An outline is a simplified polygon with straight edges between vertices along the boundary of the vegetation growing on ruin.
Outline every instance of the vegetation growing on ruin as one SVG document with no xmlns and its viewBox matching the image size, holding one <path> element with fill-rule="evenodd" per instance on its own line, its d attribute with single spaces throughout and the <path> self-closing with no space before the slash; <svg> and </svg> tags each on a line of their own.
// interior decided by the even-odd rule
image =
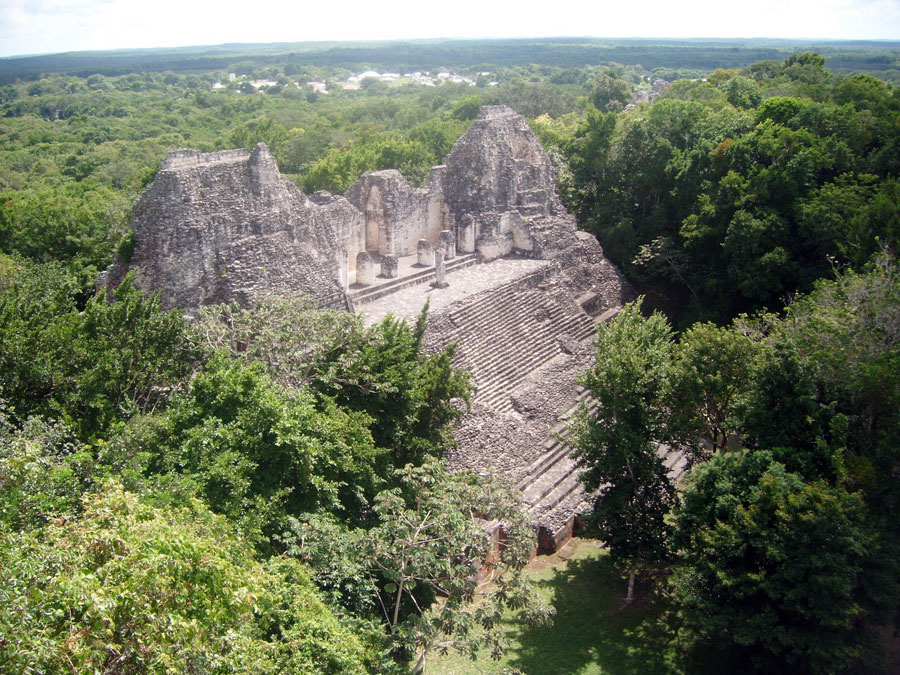
<svg viewBox="0 0 900 675">
<path fill-rule="evenodd" d="M 468 378 L 450 366 L 452 351 L 423 353 L 424 315 L 415 326 L 391 319 L 368 329 L 352 317 L 311 309 L 301 298 L 271 300 L 250 311 L 212 307 L 190 322 L 124 283 L 112 298 L 94 295 L 95 279 L 117 253 L 127 257 L 129 208 L 168 151 L 185 146 L 205 151 L 267 142 L 283 170 L 305 189 L 342 191 L 366 169 L 397 168 L 419 183 L 465 130 L 482 103 L 506 103 L 527 116 L 557 164 L 565 202 L 660 313 L 645 319 L 633 305 L 601 333 L 598 366 L 584 380 L 601 405 L 582 427 L 581 456 L 601 497 L 593 519 L 610 544 L 601 579 L 639 567 L 635 606 L 625 611 L 598 590 L 597 602 L 626 624 L 652 601 L 678 651 L 664 647 L 665 669 L 830 672 L 878 663 L 866 637 L 872 626 L 897 624 L 899 377 L 897 248 L 900 237 L 900 101 L 893 63 L 866 49 L 811 53 L 765 43 L 740 53 L 636 43 L 610 48 L 617 57 L 585 62 L 585 44 L 521 45 L 513 54 L 479 43 L 474 62 L 460 61 L 467 45 L 392 52 L 380 46 L 294 54 L 134 55 L 113 65 L 99 56 L 3 62 L 0 95 L 0 569 L 0 670 L 391 672 L 449 645 L 466 652 L 495 642 L 501 608 L 540 609 L 523 577 L 525 537 L 510 542 L 500 594 L 473 609 L 472 573 L 487 544 L 457 506 L 483 507 L 484 491 L 511 523 L 516 499 L 484 477 L 448 474 L 440 459 L 453 443 L 450 425 L 466 407 Z M 363 63 L 403 69 L 465 68 L 473 81 L 431 87 L 375 81 L 352 91 L 336 86 Z M 454 558 L 423 543 L 407 558 L 394 520 L 421 517 L 424 502 L 441 515 L 439 534 L 470 555 Z M 652 459 L 654 440 L 683 445 L 695 466 L 678 499 Z M 310 535 L 347 543 L 341 560 L 330 559 Z M 661 77 L 673 83 L 651 102 L 629 103 Z M 527 636 L 511 666 L 540 667 Z M 637 665 L 644 662 L 603 642 L 595 652 Z M 611 639 L 651 648 L 623 629 Z M 849 72 L 865 57 L 876 73 Z M 257 91 L 250 79 L 274 80 Z"/>
</svg>

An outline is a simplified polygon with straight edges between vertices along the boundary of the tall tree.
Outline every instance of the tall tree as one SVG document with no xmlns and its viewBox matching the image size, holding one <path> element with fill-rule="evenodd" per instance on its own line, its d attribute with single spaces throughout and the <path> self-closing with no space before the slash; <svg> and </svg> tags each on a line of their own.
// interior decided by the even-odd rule
<svg viewBox="0 0 900 675">
<path fill-rule="evenodd" d="M 340 588 L 341 601 L 356 605 L 367 604 L 385 625 L 389 644 L 401 653 L 415 655 L 414 673 L 423 673 L 431 655 L 450 649 L 473 656 L 483 647 L 489 647 L 495 659 L 505 651 L 500 621 L 503 611 L 514 611 L 518 619 L 535 626 L 548 622 L 553 611 L 544 605 L 522 572 L 533 550 L 533 532 L 521 508 L 520 499 L 514 490 L 495 479 L 466 472 L 449 473 L 444 463 L 433 461 L 419 467 L 409 465 L 397 471 L 399 487 L 378 494 L 373 507 L 377 522 L 372 528 L 347 531 L 322 518 L 305 523 L 294 522 L 288 552 L 309 561 L 319 574 L 316 580 L 326 588 Z M 492 581 L 495 589 L 476 598 L 476 592 Z M 500 541 L 494 538 L 491 525 L 502 526 Z"/>
<path fill-rule="evenodd" d="M 720 453 L 695 470 L 683 494 L 674 539 L 682 561 L 671 582 L 687 628 L 697 637 L 704 669 L 712 663 L 742 672 L 836 673 L 862 656 L 860 595 L 866 558 L 873 541 L 860 497 L 821 481 L 806 483 L 801 475 L 789 472 L 767 450 L 748 453 Z"/>
<path fill-rule="evenodd" d="M 596 495 L 590 520 L 607 544 L 612 558 L 628 570 L 629 580 L 626 601 L 633 602 L 635 576 L 641 567 L 666 558 L 669 528 L 664 519 L 675 501 L 674 489 L 658 451 L 657 441 L 665 440 L 668 426 L 664 396 L 666 380 L 670 372 L 673 347 L 671 329 L 663 316 L 657 313 L 647 318 L 641 315 L 641 300 L 626 306 L 615 319 L 599 328 L 596 346 L 596 364 L 581 380 L 596 404 L 593 414 L 584 406 L 574 426 L 575 456 L 583 470 L 582 479 L 586 489 Z"/>
<path fill-rule="evenodd" d="M 674 415 L 674 424 L 683 441 L 692 448 L 694 459 L 703 459 L 727 446 L 731 437 L 740 431 L 738 412 L 739 397 L 747 387 L 751 361 L 756 350 L 756 343 L 738 331 L 721 328 L 709 323 L 698 323 L 683 333 L 675 351 L 669 396 Z"/>
</svg>

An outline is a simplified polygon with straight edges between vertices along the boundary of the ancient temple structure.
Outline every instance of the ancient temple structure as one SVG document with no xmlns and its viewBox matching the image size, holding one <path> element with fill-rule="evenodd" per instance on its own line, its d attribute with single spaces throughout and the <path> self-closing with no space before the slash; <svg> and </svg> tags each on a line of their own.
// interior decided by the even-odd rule
<svg viewBox="0 0 900 675">
<path fill-rule="evenodd" d="M 577 375 L 590 367 L 595 321 L 612 317 L 632 293 L 622 275 L 605 259 L 595 238 L 578 230 L 556 194 L 553 165 L 523 117 L 506 106 L 486 106 L 441 165 L 433 168 L 424 187 L 412 187 L 395 169 L 367 173 L 342 196 L 320 191 L 308 197 L 281 175 L 268 147 L 207 153 L 183 150 L 170 153 L 133 211 L 134 248 L 131 260 L 114 263 L 103 282 L 114 287 L 132 269 L 138 287 L 159 292 L 163 305 L 191 310 L 205 304 L 235 301 L 247 307 L 266 295 L 303 291 L 323 306 L 356 311 L 372 322 L 389 313 L 413 318 L 428 299 L 431 309 L 427 342 L 435 350 L 457 340 L 457 365 L 470 371 L 476 388 L 473 407 L 456 430 L 459 446 L 450 458 L 452 467 L 482 470 L 491 465 L 520 488 L 544 549 L 553 549 L 568 537 L 585 500 L 567 445 L 557 437 L 569 415 L 586 396 L 576 383 Z M 673 473 L 681 471 L 682 457 L 668 457 Z"/>
</svg>

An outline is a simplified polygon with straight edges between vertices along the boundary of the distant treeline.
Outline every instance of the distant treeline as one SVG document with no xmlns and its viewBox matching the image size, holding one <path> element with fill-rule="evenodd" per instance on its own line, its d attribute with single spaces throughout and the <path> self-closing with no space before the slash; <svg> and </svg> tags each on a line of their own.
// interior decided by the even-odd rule
<svg viewBox="0 0 900 675">
<path fill-rule="evenodd" d="M 0 59 L 0 84 L 36 78 L 43 74 L 58 73 L 85 76 L 96 73 L 111 76 L 131 73 L 168 71 L 190 73 L 232 69 L 236 64 L 250 61 L 260 67 L 291 64 L 346 68 L 364 65 L 400 71 L 432 70 L 438 68 L 489 70 L 535 63 L 568 68 L 611 63 L 642 66 L 649 70 L 660 68 L 680 68 L 710 71 L 716 68 L 740 68 L 762 60 L 781 60 L 793 53 L 814 50 L 826 57 L 826 66 L 832 70 L 877 72 L 882 78 L 899 73 L 900 42 L 749 40 L 682 40 L 552 38 L 548 39 L 416 41 L 407 42 L 305 43 L 248 44 L 158 49 L 79 52 Z"/>
</svg>

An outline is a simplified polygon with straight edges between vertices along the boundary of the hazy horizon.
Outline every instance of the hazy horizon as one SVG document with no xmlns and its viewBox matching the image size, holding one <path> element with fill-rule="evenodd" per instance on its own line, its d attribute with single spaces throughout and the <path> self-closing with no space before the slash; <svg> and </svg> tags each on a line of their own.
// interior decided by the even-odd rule
<svg viewBox="0 0 900 675">
<path fill-rule="evenodd" d="M 160 0 L 148 11 L 127 0 L 2 0 L 0 7 L 0 57 L 97 50 L 175 48 L 240 44 L 414 40 L 421 39 L 496 39 L 552 37 L 592 37 L 616 39 L 776 39 L 799 40 L 900 40 L 900 0 L 806 0 L 792 1 L 760 0 L 749 12 L 744 5 L 724 6 L 716 0 L 692 0 L 679 4 L 647 0 L 606 7 L 586 0 L 559 0 L 551 12 L 537 3 L 477 3 L 472 0 L 460 0 L 446 12 L 424 14 L 419 4 L 410 0 L 395 0 L 389 3 L 354 1 L 301 7 L 268 0 L 259 0 L 248 13 L 247 5 L 234 0 L 185 2 Z"/>
</svg>

